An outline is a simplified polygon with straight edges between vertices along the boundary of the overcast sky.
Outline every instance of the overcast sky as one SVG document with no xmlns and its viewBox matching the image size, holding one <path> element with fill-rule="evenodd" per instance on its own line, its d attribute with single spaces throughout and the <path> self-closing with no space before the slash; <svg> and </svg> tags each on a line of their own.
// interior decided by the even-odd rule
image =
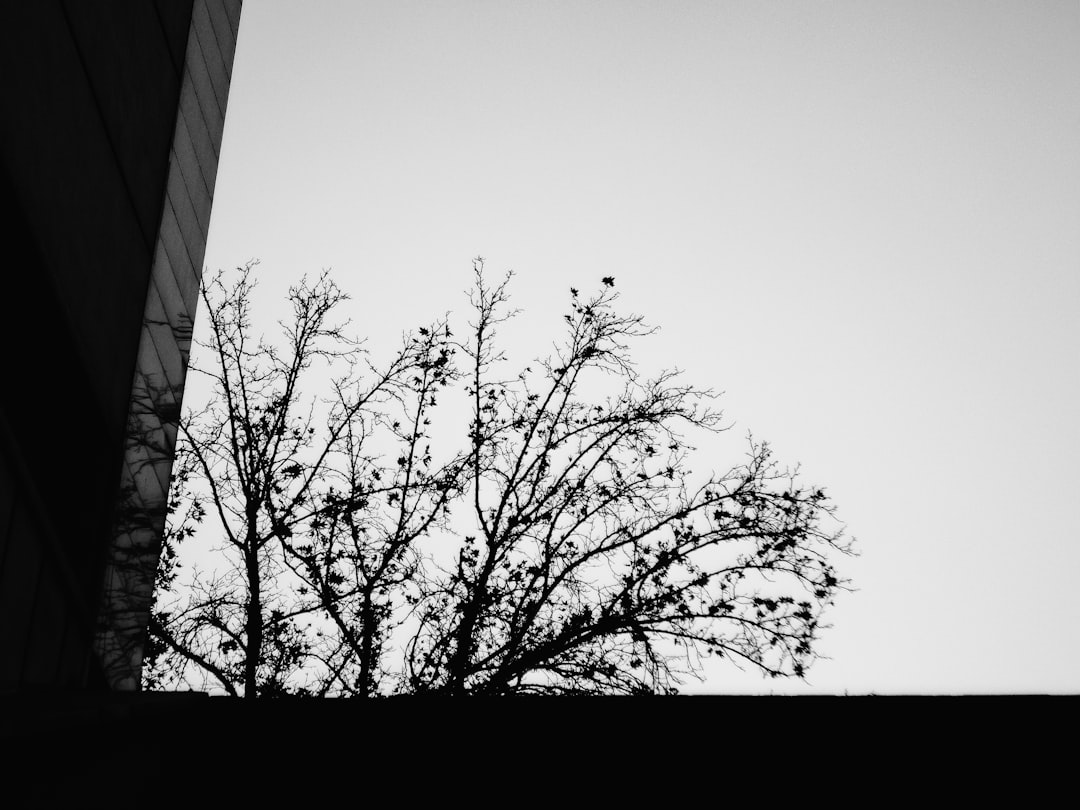
<svg viewBox="0 0 1080 810">
<path fill-rule="evenodd" d="M 391 345 L 403 330 L 449 311 L 463 315 L 473 256 L 483 255 L 492 271 L 516 271 L 512 295 L 526 312 L 511 349 L 522 363 L 545 351 L 559 324 L 570 285 L 590 290 L 611 274 L 626 306 L 662 329 L 637 351 L 645 368 L 677 364 L 689 381 L 725 392 L 720 404 L 740 435 L 749 429 L 831 494 L 862 555 L 841 565 L 859 590 L 837 599 L 809 684 L 769 681 L 728 668 L 712 669 L 702 691 L 855 692 L 1080 692 L 1080 362 L 1080 2 L 597 2 L 295 2 L 248 0 L 242 15 L 206 260 L 210 269 L 257 259 L 268 313 L 299 274 L 329 267 L 352 296 L 355 325 L 377 345 Z"/>
</svg>

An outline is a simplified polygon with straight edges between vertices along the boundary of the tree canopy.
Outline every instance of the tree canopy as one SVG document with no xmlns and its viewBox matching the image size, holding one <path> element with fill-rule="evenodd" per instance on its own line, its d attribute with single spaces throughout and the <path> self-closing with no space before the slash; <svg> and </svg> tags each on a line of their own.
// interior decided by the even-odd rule
<svg viewBox="0 0 1080 810">
<path fill-rule="evenodd" d="M 638 373 L 631 348 L 654 332 L 640 316 L 620 312 L 614 276 L 605 276 L 591 295 L 572 288 L 554 352 L 513 371 L 500 340 L 500 328 L 511 317 L 508 276 L 493 284 L 477 259 L 469 301 L 471 318 L 459 339 L 445 318 L 408 332 L 391 359 L 378 365 L 338 319 L 346 297 L 326 273 L 289 290 L 290 315 L 273 343 L 251 334 L 253 268 L 215 277 L 202 292 L 210 332 L 194 370 L 213 381 L 213 395 L 183 415 L 144 677 L 146 687 L 190 685 L 247 697 L 281 695 L 664 693 L 700 673 L 703 656 L 717 656 L 772 676 L 803 676 L 814 660 L 823 612 L 845 584 L 833 564 L 851 549 L 823 489 L 800 482 L 797 470 L 779 466 L 766 443 L 749 438 L 744 458 L 721 473 L 699 476 L 689 469 L 695 442 L 725 429 L 712 392 L 689 385 L 673 370 L 649 378 Z M 445 400 L 465 394 L 469 403 L 466 423 L 454 428 L 457 410 Z M 188 563 L 199 542 L 217 550 Z"/>
</svg>

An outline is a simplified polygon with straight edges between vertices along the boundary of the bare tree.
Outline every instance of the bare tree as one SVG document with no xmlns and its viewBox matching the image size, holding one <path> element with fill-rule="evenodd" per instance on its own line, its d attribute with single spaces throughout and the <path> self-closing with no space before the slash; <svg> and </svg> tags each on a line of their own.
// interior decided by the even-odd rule
<svg viewBox="0 0 1080 810">
<path fill-rule="evenodd" d="M 711 392 L 685 384 L 675 371 L 643 378 L 632 363 L 631 345 L 654 331 L 639 316 L 619 314 L 613 277 L 605 277 L 591 297 L 572 288 L 564 335 L 552 356 L 508 376 L 497 330 L 509 318 L 508 277 L 492 286 L 477 260 L 468 338 L 456 343 L 444 320 L 409 335 L 388 368 L 359 373 L 359 347 L 325 319 L 343 297 L 326 277 L 293 290 L 287 352 L 249 343 L 249 274 L 228 291 L 217 280 L 207 295 L 218 398 L 204 411 L 183 421 L 173 519 L 158 583 L 161 595 L 175 591 L 176 551 L 202 519 L 214 514 L 233 565 L 214 578 L 191 578 L 185 592 L 155 613 L 156 662 L 147 683 L 168 683 L 192 668 L 232 694 L 487 694 L 646 693 L 674 691 L 685 676 L 700 675 L 703 655 L 718 655 L 771 676 L 803 676 L 813 660 L 822 614 L 843 584 L 832 563 L 850 550 L 824 493 L 773 462 L 767 445 L 750 439 L 745 462 L 697 480 L 690 470 L 692 433 L 706 437 L 723 429 Z M 438 464 L 430 450 L 439 392 L 460 382 L 469 397 L 468 447 Z M 323 411 L 299 410 L 299 378 L 316 358 L 344 368 Z"/>
<path fill-rule="evenodd" d="M 409 684 L 413 690 L 451 693 L 639 693 L 671 690 L 681 674 L 698 673 L 702 653 L 743 661 L 772 676 L 803 675 L 811 660 L 821 612 L 841 584 L 829 556 L 848 549 L 839 530 L 821 528 L 832 511 L 822 490 L 799 486 L 793 473 L 772 463 L 767 445 L 751 441 L 745 463 L 692 485 L 685 431 L 719 431 L 721 415 L 711 408 L 712 394 L 681 383 L 674 372 L 642 380 L 631 361 L 629 344 L 652 333 L 640 316 L 617 314 L 614 278 L 604 278 L 599 293 L 586 300 L 573 288 L 564 341 L 552 357 L 510 379 L 500 377 L 496 327 L 507 318 L 507 280 L 489 287 L 478 265 L 472 302 L 476 316 L 465 352 L 470 362 L 468 385 L 473 404 L 468 474 L 477 533 L 465 538 L 453 568 L 427 580 L 421 627 L 408 649 Z M 606 376 L 617 389 L 602 400 L 581 395 L 595 376 Z"/>
<path fill-rule="evenodd" d="M 211 362 L 191 369 L 210 378 L 215 389 L 209 404 L 181 419 L 168 524 L 157 582 L 157 607 L 151 620 L 146 685 L 155 686 L 192 681 L 247 697 L 297 693 L 369 694 L 379 687 L 381 647 L 393 621 L 393 604 L 418 565 L 411 540 L 438 523 L 454 490 L 457 468 L 435 469 L 425 434 L 436 391 L 452 379 L 446 324 L 434 324 L 407 340 L 388 365 L 380 369 L 366 361 L 360 344 L 331 319 L 346 297 L 324 273 L 314 284 L 305 281 L 288 291 L 292 317 L 282 323 L 278 346 L 252 335 L 251 296 L 254 285 L 250 264 L 230 286 L 220 273 L 202 291 L 210 335 L 203 348 Z M 178 581 L 181 549 L 206 527 L 218 541 L 212 571 L 198 571 Z M 380 426 L 398 455 L 396 468 L 387 471 L 367 447 Z M 321 399 L 306 392 L 309 385 L 331 393 Z M 320 362 L 326 377 L 313 381 Z M 384 499 L 395 508 L 379 508 Z"/>
</svg>

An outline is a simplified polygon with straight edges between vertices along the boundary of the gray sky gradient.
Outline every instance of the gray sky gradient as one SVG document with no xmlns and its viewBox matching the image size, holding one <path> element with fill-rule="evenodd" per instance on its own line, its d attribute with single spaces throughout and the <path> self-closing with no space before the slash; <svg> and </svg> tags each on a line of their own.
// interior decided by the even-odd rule
<svg viewBox="0 0 1080 810">
<path fill-rule="evenodd" d="M 721 404 L 740 437 L 749 429 L 831 494 L 863 555 L 842 565 L 859 590 L 839 598 L 819 647 L 830 657 L 809 672 L 810 685 L 773 681 L 723 668 L 711 670 L 705 691 L 1080 692 L 1080 509 L 1080 363 L 1080 2 L 304 2 L 252 0 L 244 5 L 206 260 L 208 268 L 234 266 L 256 256 L 270 324 L 289 281 L 328 266 L 352 294 L 356 327 L 377 346 L 449 309 L 463 315 L 472 257 L 483 254 L 491 271 L 515 270 L 514 301 L 525 309 L 510 346 L 522 363 L 544 351 L 558 327 L 570 285 L 592 290 L 602 275 L 614 275 L 624 305 L 662 328 L 638 350 L 644 369 L 676 364 L 695 383 L 725 391 Z M 715 466 L 726 467 L 742 449 L 729 441 Z"/>
</svg>

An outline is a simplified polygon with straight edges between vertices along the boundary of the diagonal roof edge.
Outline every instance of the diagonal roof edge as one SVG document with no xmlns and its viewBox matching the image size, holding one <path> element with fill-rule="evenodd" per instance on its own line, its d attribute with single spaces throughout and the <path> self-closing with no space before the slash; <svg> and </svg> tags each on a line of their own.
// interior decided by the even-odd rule
<svg viewBox="0 0 1080 810">
<path fill-rule="evenodd" d="M 120 494 L 110 542 L 93 648 L 113 690 L 139 690 L 144 647 L 153 599 L 154 582 L 165 525 L 168 492 L 207 234 L 204 223 L 209 223 L 240 12 L 239 0 L 194 0 L 180 96 L 161 219 L 154 247 L 154 254 L 128 414 Z M 221 116 L 204 116 L 198 106 L 183 103 L 192 98 L 221 109 Z M 228 20 L 232 26 L 214 25 L 214 20 Z M 203 45 L 213 37 L 213 48 Z"/>
</svg>

